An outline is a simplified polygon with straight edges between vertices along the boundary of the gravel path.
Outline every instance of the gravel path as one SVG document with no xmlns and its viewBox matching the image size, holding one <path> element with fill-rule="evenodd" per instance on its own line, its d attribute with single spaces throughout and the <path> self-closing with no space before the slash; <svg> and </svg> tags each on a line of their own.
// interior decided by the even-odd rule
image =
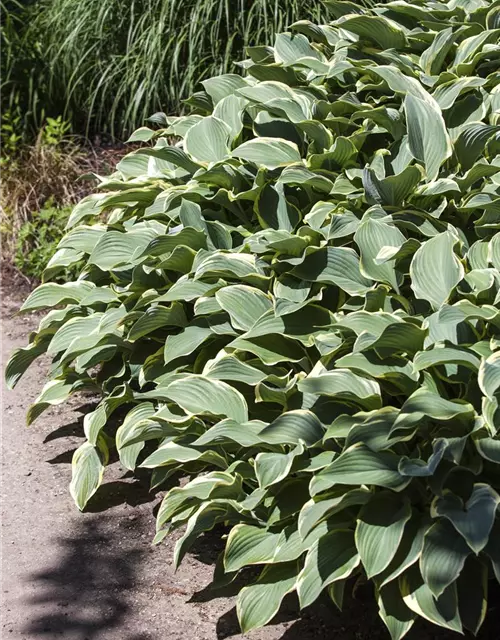
<svg viewBox="0 0 500 640">
<path fill-rule="evenodd" d="M 78 399 L 45 413 L 29 430 L 25 426 L 25 411 L 41 389 L 48 361 L 38 361 L 30 369 L 13 392 L 3 391 L 2 476 L 2 607 L 1 636 L 3 640 L 65 639 L 70 640 L 209 640 L 240 639 L 232 595 L 214 598 L 207 588 L 220 547 L 219 537 L 213 534 L 203 537 L 175 574 L 171 562 L 174 537 L 159 547 L 151 547 L 154 525 L 153 510 L 162 496 L 148 494 L 147 486 L 125 474 L 116 462 L 106 472 L 105 483 L 91 503 L 90 512 L 78 514 L 67 491 L 72 453 L 81 441 L 83 414 L 91 408 Z M 388 638 L 367 596 L 361 592 L 341 616 L 327 600 L 305 611 L 300 619 L 294 599 L 290 598 L 275 624 L 244 636 L 248 640 L 384 640 Z M 35 316 L 14 316 L 20 297 L 4 294 L 2 304 L 3 328 L 2 333 L 3 361 L 7 359 L 13 349 L 26 343 L 28 334 L 38 324 Z M 447 640 L 460 637 L 419 625 L 408 637 L 420 640 Z M 497 638 L 492 626 L 481 635 L 481 640 Z"/>
</svg>

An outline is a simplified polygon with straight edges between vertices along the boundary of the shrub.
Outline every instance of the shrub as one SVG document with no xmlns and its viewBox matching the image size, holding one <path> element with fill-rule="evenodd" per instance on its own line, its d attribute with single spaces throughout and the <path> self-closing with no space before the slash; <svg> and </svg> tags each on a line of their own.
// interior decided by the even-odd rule
<svg viewBox="0 0 500 640">
<path fill-rule="evenodd" d="M 418 616 L 447 629 L 478 631 L 486 613 L 488 576 L 500 578 L 500 440 L 498 436 L 500 235 L 498 231 L 500 192 L 498 3 L 458 2 L 446 5 L 414 0 L 365 11 L 350 2 L 329 2 L 333 20 L 328 26 L 301 21 L 275 39 L 274 47 L 250 47 L 246 78 L 229 74 L 205 80 L 190 115 L 168 120 L 159 131 L 141 127 L 134 138 L 155 142 L 126 156 L 96 193 L 76 205 L 53 265 L 86 259 L 86 265 L 75 283 L 40 285 L 23 304 L 23 311 L 52 307 L 27 347 L 13 354 L 6 372 L 12 386 L 32 360 L 45 351 L 53 356 L 51 378 L 28 413 L 28 422 L 82 388 L 100 389 L 102 401 L 84 420 L 86 442 L 74 453 L 71 492 L 81 510 L 100 485 L 111 448 L 116 447 L 123 467 L 152 469 L 152 486 L 159 487 L 177 470 L 192 478 L 186 485 L 168 490 L 158 512 L 156 542 L 178 526 L 187 525 L 174 550 L 177 565 L 198 535 L 222 522 L 231 528 L 216 574 L 229 581 L 248 565 L 260 565 L 260 577 L 239 592 L 237 611 L 244 631 L 266 624 L 278 610 L 285 594 L 296 590 L 301 607 L 311 604 L 326 589 L 339 608 L 349 580 L 370 579 L 382 618 L 395 640 L 404 636 Z M 117 408 L 130 408 L 114 438 L 106 423 Z M 175 147 L 165 143 L 170 134 L 183 138 Z"/>
</svg>

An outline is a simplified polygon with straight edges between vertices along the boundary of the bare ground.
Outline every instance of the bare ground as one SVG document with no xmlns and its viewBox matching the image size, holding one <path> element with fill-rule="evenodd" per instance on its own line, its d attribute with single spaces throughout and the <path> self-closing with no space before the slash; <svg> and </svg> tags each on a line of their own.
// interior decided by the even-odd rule
<svg viewBox="0 0 500 640">
<path fill-rule="evenodd" d="M 92 501 L 88 513 L 78 513 L 67 491 L 72 453 L 81 441 L 83 416 L 91 407 L 80 398 L 44 414 L 29 430 L 25 426 L 25 411 L 41 389 L 48 361 L 37 361 L 19 383 L 15 391 L 3 393 L 2 474 L 2 640 L 60 639 L 80 640 L 241 640 L 234 605 L 234 595 L 213 593 L 208 589 L 215 560 L 221 548 L 220 532 L 203 537 L 175 574 L 172 566 L 173 536 L 158 548 L 150 546 L 154 530 L 154 509 L 162 494 L 152 495 L 143 481 L 132 478 L 115 462 L 107 471 L 104 485 Z M 369 593 L 361 588 L 341 615 L 326 599 L 299 614 L 294 597 L 289 598 L 277 620 L 264 629 L 247 634 L 246 640 L 385 640 L 389 637 L 378 618 Z M 4 362 L 15 347 L 26 344 L 28 334 L 37 324 L 36 316 L 14 316 L 20 302 L 20 290 L 4 293 L 2 307 L 3 323 L 2 340 Z M 500 599 L 497 591 L 492 596 L 488 625 L 480 635 L 480 640 L 499 638 Z M 411 640 L 450 640 L 459 636 L 425 625 L 417 625 L 407 637 Z"/>
</svg>

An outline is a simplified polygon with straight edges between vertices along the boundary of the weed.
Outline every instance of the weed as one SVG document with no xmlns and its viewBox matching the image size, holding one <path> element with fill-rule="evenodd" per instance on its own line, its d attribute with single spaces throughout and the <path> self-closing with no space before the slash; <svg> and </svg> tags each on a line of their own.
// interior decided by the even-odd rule
<svg viewBox="0 0 500 640">
<path fill-rule="evenodd" d="M 51 257 L 56 251 L 57 245 L 63 236 L 66 223 L 72 210 L 72 206 L 60 207 L 54 206 L 50 200 L 27 221 L 22 224 L 17 235 L 15 248 L 14 265 L 22 274 L 33 280 L 40 281 L 44 270 Z M 65 271 L 64 276 L 69 275 Z"/>
</svg>

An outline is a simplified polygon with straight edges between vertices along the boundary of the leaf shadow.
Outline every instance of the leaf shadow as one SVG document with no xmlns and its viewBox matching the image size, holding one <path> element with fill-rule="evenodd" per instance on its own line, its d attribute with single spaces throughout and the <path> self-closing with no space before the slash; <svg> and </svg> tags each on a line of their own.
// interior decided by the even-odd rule
<svg viewBox="0 0 500 640">
<path fill-rule="evenodd" d="M 52 566 L 27 576 L 25 580 L 35 590 L 35 594 L 27 601 L 27 606 L 36 606 L 40 614 L 31 617 L 22 632 L 31 638 L 47 638 L 62 637 L 74 640 L 100 640 L 112 629 L 127 627 L 127 620 L 133 617 L 132 594 L 137 578 L 137 570 L 146 552 L 142 545 L 131 543 L 125 554 L 117 541 L 115 532 L 109 533 L 108 518 L 100 516 L 80 520 L 76 527 L 67 535 L 56 539 L 58 554 Z M 123 636 L 124 640 L 153 640 L 153 636 L 146 632 Z"/>
<path fill-rule="evenodd" d="M 124 504 L 134 507 L 154 501 L 156 498 L 156 492 L 149 489 L 149 485 L 142 480 L 135 479 L 131 481 L 121 480 L 112 481 L 102 484 L 86 506 L 86 512 L 91 513 L 100 513 L 106 511 L 111 508 Z"/>
<path fill-rule="evenodd" d="M 51 465 L 62 464 L 71 464 L 74 452 L 76 451 L 76 447 L 65 451 L 61 452 L 63 453 L 58 454 L 52 458 L 45 461 Z"/>
<path fill-rule="evenodd" d="M 75 436 L 82 436 L 83 432 L 83 417 L 76 421 L 62 426 L 49 433 L 43 440 L 44 444 L 60 438 Z"/>
</svg>

